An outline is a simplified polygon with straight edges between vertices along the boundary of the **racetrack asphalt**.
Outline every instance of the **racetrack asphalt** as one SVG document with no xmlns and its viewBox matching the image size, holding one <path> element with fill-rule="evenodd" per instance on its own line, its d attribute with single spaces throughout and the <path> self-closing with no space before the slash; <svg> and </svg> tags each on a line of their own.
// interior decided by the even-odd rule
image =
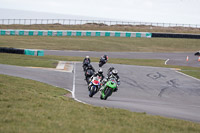
<svg viewBox="0 0 200 133">
<path fill-rule="evenodd" d="M 62 71 L 57 71 L 52 69 L 34 68 L 21 67 L 17 66 L 4 65 L 0 64 L 0 74 L 4 74 L 9 75 L 26 78 L 46 83 L 51 85 L 56 86 L 67 89 L 75 94 L 75 98 L 81 101 L 92 105 L 99 106 L 117 108 L 126 109 L 135 112 L 145 112 L 148 114 L 164 116 L 168 117 L 200 122 L 200 114 L 199 116 L 200 108 L 200 80 L 189 77 L 169 68 L 150 67 L 140 66 L 127 65 L 111 64 L 106 64 L 103 66 L 104 76 L 110 66 L 114 66 L 119 72 L 121 83 L 117 92 L 116 92 L 106 100 L 100 100 L 100 95 L 98 92 L 92 99 L 88 96 L 89 94 L 83 72 L 81 63 L 75 63 L 75 73 L 66 72 Z M 98 63 L 92 63 L 96 70 L 98 70 Z M 74 77 L 75 83 L 73 80 Z"/>
<path fill-rule="evenodd" d="M 162 53 L 144 52 L 104 52 L 86 51 L 73 51 L 65 50 L 67 51 L 55 50 L 44 50 L 45 55 L 49 55 L 66 56 L 84 57 L 88 55 L 91 57 L 100 57 L 105 54 L 106 54 L 110 57 L 108 58 L 117 58 L 136 59 L 157 59 L 168 60 L 167 63 L 169 65 L 183 66 L 200 67 L 200 63 L 198 60 L 198 56 L 194 56 L 194 53 L 190 52 L 186 52 L 168 53 Z M 188 55 L 189 60 L 187 62 L 186 59 Z"/>
</svg>

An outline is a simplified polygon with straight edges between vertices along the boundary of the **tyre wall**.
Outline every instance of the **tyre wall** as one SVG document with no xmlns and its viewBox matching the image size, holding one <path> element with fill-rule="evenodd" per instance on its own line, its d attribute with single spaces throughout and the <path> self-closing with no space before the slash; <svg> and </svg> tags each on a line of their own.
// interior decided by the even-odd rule
<svg viewBox="0 0 200 133">
<path fill-rule="evenodd" d="M 20 54 L 24 54 L 24 49 L 8 48 L 4 47 L 0 47 L 0 53 L 9 53 Z"/>
<path fill-rule="evenodd" d="M 27 49 L 18 49 L 14 48 L 0 47 L 0 53 L 6 53 L 21 54 L 29 55 L 38 56 L 44 56 L 44 51 L 43 50 L 39 50 Z"/>
<path fill-rule="evenodd" d="M 166 33 L 152 33 L 152 37 L 155 38 L 187 38 L 196 39 L 200 39 L 200 35 L 198 34 L 180 34 Z"/>
</svg>

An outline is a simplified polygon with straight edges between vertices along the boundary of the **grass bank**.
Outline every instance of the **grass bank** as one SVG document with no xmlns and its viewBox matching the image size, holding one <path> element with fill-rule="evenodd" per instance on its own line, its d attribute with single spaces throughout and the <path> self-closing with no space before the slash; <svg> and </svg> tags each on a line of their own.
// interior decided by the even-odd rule
<svg viewBox="0 0 200 133">
<path fill-rule="evenodd" d="M 78 57 L 64 56 L 60 56 L 46 55 L 42 57 L 34 56 L 21 55 L 17 54 L 12 54 L 0 53 L 0 64 L 4 64 L 22 66 L 43 67 L 54 68 L 57 66 L 58 61 L 83 61 L 83 57 Z M 121 64 L 133 65 L 144 66 L 163 67 L 173 68 L 177 68 L 181 69 L 181 72 L 197 78 L 200 79 L 200 68 L 196 67 L 177 66 L 169 65 L 164 65 L 165 60 L 151 59 L 124 59 L 110 58 L 108 63 Z M 98 62 L 100 58 L 96 58 L 92 57 L 91 60 L 93 62 Z"/>
<path fill-rule="evenodd" d="M 70 93 L 63 89 L 58 88 L 42 83 L 30 80 L 8 76 L 0 75 L 0 132 L 7 133 L 52 133 L 58 132 L 59 133 L 63 133 L 67 132 L 72 133 L 82 132 L 95 133 L 105 132 L 109 133 L 114 132 L 119 133 L 123 132 L 152 133 L 173 133 L 200 133 L 200 127 L 199 123 L 192 122 L 175 119 L 171 119 L 158 116 L 154 116 L 148 115 L 144 113 L 135 113 L 128 111 L 120 109 L 116 109 L 99 107 L 95 107 L 79 103 L 68 97 L 63 95 Z"/>
<path fill-rule="evenodd" d="M 62 50 L 71 50 L 92 51 L 102 51 L 117 52 L 115 51 L 122 52 L 186 52 L 184 51 L 191 52 L 189 51 L 196 52 L 200 47 L 200 39 L 186 39 L 164 38 L 139 38 L 107 37 L 58 37 L 38 36 L 0 36 L 0 46 L 3 47 L 24 48 L 35 49 Z"/>
</svg>

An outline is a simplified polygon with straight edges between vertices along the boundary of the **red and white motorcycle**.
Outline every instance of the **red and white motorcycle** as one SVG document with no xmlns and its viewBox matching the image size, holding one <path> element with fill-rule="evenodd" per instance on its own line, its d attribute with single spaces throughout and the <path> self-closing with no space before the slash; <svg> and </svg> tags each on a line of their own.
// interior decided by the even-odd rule
<svg viewBox="0 0 200 133">
<path fill-rule="evenodd" d="M 99 90 L 101 84 L 100 80 L 101 82 L 101 79 L 98 75 L 97 77 L 93 77 L 89 85 L 89 97 L 93 97 L 93 95 L 95 95 Z"/>
</svg>

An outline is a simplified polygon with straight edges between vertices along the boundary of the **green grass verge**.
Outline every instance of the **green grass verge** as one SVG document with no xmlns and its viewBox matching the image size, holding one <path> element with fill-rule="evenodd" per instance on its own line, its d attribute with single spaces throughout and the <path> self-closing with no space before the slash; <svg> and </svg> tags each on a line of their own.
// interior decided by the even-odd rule
<svg viewBox="0 0 200 133">
<path fill-rule="evenodd" d="M 107 51 L 112 52 L 116 51 L 123 52 L 129 52 L 133 51 L 140 52 L 177 52 L 190 51 L 195 52 L 198 50 L 196 49 L 200 47 L 200 39 L 186 39 L 164 38 L 134 38 L 112 37 L 54 37 L 42 36 L 44 37 L 36 36 L 0 36 L 0 46 L 3 47 L 23 48 L 36 49 L 62 50 L 72 50 L 93 51 Z"/>
<path fill-rule="evenodd" d="M 89 105 L 85 105 L 77 102 L 70 98 L 63 95 L 70 93 L 63 89 L 58 88 L 42 83 L 30 80 L 8 76 L 0 75 L 0 132 L 5 133 L 56 133 L 66 133 L 64 132 L 73 133 L 79 133 L 83 132 L 94 133 L 98 133 L 102 132 L 113 133 L 113 132 L 118 133 L 134 132 L 141 133 L 183 133 L 200 133 L 200 127 L 199 123 L 196 123 L 182 120 L 166 118 L 158 116 L 154 116 L 148 115 L 144 113 L 136 113 L 120 109 L 116 109 L 99 107 L 94 107 Z"/>
<path fill-rule="evenodd" d="M 22 55 L 16 54 L 12 54 L 0 53 L 0 64 L 5 64 L 21 66 L 43 67 L 55 68 L 59 60 L 60 61 L 81 61 L 81 62 L 83 61 L 83 57 L 78 57 L 64 56 L 60 56 L 46 55 L 41 57 L 35 56 Z M 110 58 L 108 63 L 119 64 L 135 65 L 142 66 L 146 66 L 161 67 L 176 68 L 181 69 L 181 73 L 182 72 L 189 75 L 194 77 L 200 79 L 200 68 L 196 67 L 178 66 L 168 65 L 164 65 L 165 60 L 151 59 L 126 59 L 114 58 Z M 91 57 L 91 61 L 94 62 L 98 62 L 99 60 L 99 58 L 97 58 Z"/>
</svg>

